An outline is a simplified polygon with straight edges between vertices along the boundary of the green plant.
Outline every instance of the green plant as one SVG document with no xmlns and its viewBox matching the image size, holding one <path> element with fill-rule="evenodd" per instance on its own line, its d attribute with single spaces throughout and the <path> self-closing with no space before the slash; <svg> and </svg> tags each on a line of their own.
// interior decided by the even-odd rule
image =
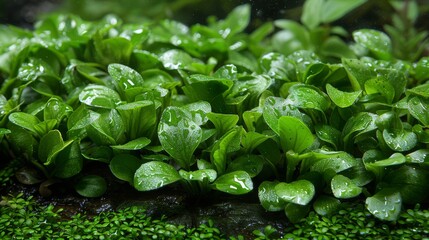
<svg viewBox="0 0 429 240">
<path fill-rule="evenodd" d="M 182 225 L 176 225 L 168 223 L 165 218 L 157 219 L 152 219 L 146 215 L 144 209 L 136 207 L 127 208 L 116 211 L 107 211 L 92 217 L 80 213 L 75 215 L 70 219 L 63 219 L 61 215 L 62 209 L 57 209 L 53 205 L 45 206 L 41 206 L 32 198 L 25 198 L 21 195 L 4 197 L 0 203 L 0 213 L 1 219 L 0 232 L 0 236 L 5 239 L 18 239 L 23 238 L 38 239 L 42 238 L 57 239 L 91 239 L 95 238 L 104 239 L 144 239 L 148 238 L 167 239 L 227 239 L 218 229 L 214 227 L 214 223 L 210 221 L 195 228 L 188 228 Z"/>
<path fill-rule="evenodd" d="M 0 63 L 0 134 L 2 146 L 40 170 L 46 179 L 72 183 L 78 193 L 87 197 L 100 197 L 108 187 L 104 178 L 89 173 L 89 166 L 108 165 L 113 175 L 141 191 L 148 191 L 179 182 L 190 194 L 199 195 L 215 190 L 235 195 L 247 193 L 257 188 L 261 204 L 267 211 L 284 211 L 291 222 L 297 222 L 313 209 L 320 215 L 332 215 L 346 199 L 365 199 L 367 209 L 379 219 L 394 221 L 399 217 L 403 205 L 427 202 L 429 196 L 425 188 L 429 184 L 428 157 L 429 130 L 428 93 L 429 66 L 425 57 L 413 62 L 399 60 L 393 52 L 391 38 L 383 32 L 371 29 L 360 29 L 352 32 L 353 43 L 348 44 L 341 37 L 344 31 L 330 24 L 366 1 L 309 0 L 305 2 L 300 23 L 283 20 L 264 24 L 250 33 L 246 33 L 250 18 L 250 5 L 237 6 L 224 20 L 209 19 L 208 24 L 188 26 L 174 20 L 148 21 L 140 25 L 123 23 L 119 18 L 108 16 L 98 22 L 89 22 L 70 15 L 52 15 L 38 22 L 33 31 L 7 26 L 1 26 Z"/>
</svg>

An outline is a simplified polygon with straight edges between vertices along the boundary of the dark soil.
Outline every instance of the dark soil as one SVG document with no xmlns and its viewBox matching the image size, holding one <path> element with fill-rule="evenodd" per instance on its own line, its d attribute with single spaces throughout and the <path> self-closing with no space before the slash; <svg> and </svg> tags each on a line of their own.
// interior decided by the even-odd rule
<svg viewBox="0 0 429 240">
<path fill-rule="evenodd" d="M 139 192 L 127 183 L 119 181 L 111 175 L 108 167 L 98 167 L 92 169 L 108 181 L 108 190 L 101 198 L 86 198 L 78 195 L 70 185 L 63 182 L 56 182 L 48 186 L 52 194 L 48 196 L 42 196 L 39 191 L 41 184 L 25 185 L 17 181 L 16 177 L 11 185 L 1 191 L 1 195 L 23 193 L 27 197 L 32 196 L 41 206 L 53 205 L 58 209 L 63 209 L 61 215 L 65 221 L 78 213 L 85 214 L 89 218 L 104 211 L 109 211 L 134 206 L 140 206 L 145 209 L 148 216 L 158 219 L 163 216 L 167 217 L 166 221 L 175 224 L 191 227 L 197 227 L 211 219 L 217 227 L 227 236 L 235 236 L 239 235 L 251 237 L 254 230 L 258 229 L 262 230 L 265 226 L 270 225 L 280 231 L 286 228 L 289 224 L 283 212 L 266 212 L 259 203 L 256 193 L 239 196 L 232 196 L 213 191 L 206 195 L 195 197 L 188 196 L 179 185 L 168 186 L 159 190 L 147 192 Z"/>
</svg>

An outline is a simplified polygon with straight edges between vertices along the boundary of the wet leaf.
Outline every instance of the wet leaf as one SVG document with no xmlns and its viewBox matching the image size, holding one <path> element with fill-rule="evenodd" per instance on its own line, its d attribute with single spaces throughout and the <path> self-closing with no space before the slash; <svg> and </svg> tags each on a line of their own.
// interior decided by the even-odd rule
<svg viewBox="0 0 429 240">
<path fill-rule="evenodd" d="M 189 112 L 188 114 L 183 110 L 177 107 L 168 107 L 163 113 L 158 128 L 158 136 L 161 144 L 166 152 L 172 156 L 182 168 L 189 169 L 193 161 L 193 153 L 200 143 L 202 139 L 202 129 L 193 121 L 189 117 Z"/>
<path fill-rule="evenodd" d="M 54 175 L 59 178 L 69 178 L 74 176 L 78 174 L 82 171 L 84 163 L 81 153 L 79 142 L 75 141 L 66 146 L 63 150 L 59 152 L 55 159 L 55 163 L 52 171 Z"/>
<path fill-rule="evenodd" d="M 259 185 L 258 190 L 258 194 L 259 200 L 264 209 L 271 212 L 278 211 L 280 211 L 284 209 L 286 205 L 286 202 L 285 202 L 276 194 L 275 187 L 278 183 L 279 182 L 274 182 L 264 181 Z"/>
<path fill-rule="evenodd" d="M 311 205 L 302 205 L 291 203 L 287 203 L 284 210 L 285 212 L 285 214 L 289 221 L 290 221 L 293 223 L 297 223 L 307 216 L 310 211 L 310 209 Z"/>
<path fill-rule="evenodd" d="M 408 108 L 412 116 L 422 123 L 423 125 L 428 126 L 429 126 L 429 100 L 421 97 L 415 96 L 417 97 L 413 97 L 408 100 Z"/>
<path fill-rule="evenodd" d="M 243 155 L 235 159 L 228 164 L 227 172 L 231 172 L 235 171 L 242 170 L 246 171 L 252 178 L 256 176 L 262 171 L 264 162 L 263 158 L 257 155 L 253 155 L 249 154 L 250 155 Z"/>
<path fill-rule="evenodd" d="M 383 189 L 371 197 L 368 197 L 365 202 L 367 209 L 376 217 L 382 220 L 391 221 L 396 221 L 400 213 L 402 204 L 401 194 L 399 192 L 389 189 Z"/>
<path fill-rule="evenodd" d="M 362 92 L 360 89 L 360 91 L 350 92 L 346 92 L 339 90 L 331 85 L 332 84 L 328 84 L 327 83 L 326 88 L 327 93 L 331 99 L 335 104 L 336 105 L 342 108 L 345 108 L 350 106 L 355 102 Z"/>
<path fill-rule="evenodd" d="M 34 128 L 34 126 L 41 122 L 40 121 L 37 117 L 36 117 L 30 114 L 22 112 L 14 112 L 9 115 L 9 121 L 13 123 L 18 126 L 28 130 L 34 133 L 36 133 L 36 131 Z"/>
<path fill-rule="evenodd" d="M 284 151 L 285 152 L 292 150 L 297 153 L 300 153 L 312 145 L 314 138 L 309 128 L 300 120 L 294 117 L 287 116 L 283 116 L 279 118 L 278 125 L 281 144 Z"/>
<path fill-rule="evenodd" d="M 188 181 L 195 181 L 206 182 L 210 183 L 216 180 L 217 176 L 217 172 L 215 170 L 211 169 L 202 169 L 194 171 L 187 172 L 187 171 L 181 169 L 180 171 L 179 169 L 179 173 L 182 178 Z"/>
<path fill-rule="evenodd" d="M 329 125 L 324 125 L 326 124 L 322 125 L 317 125 L 315 126 L 315 130 L 317 137 L 324 141 L 333 145 L 335 149 L 338 149 L 341 145 L 342 144 L 340 140 L 341 138 L 341 132 L 333 127 Z"/>
<path fill-rule="evenodd" d="M 121 100 L 119 94 L 115 91 L 105 86 L 99 85 L 92 85 L 90 84 L 82 90 L 82 91 L 79 95 L 79 101 L 89 106 L 102 108 L 111 109 L 115 108 L 120 102 Z"/>
<path fill-rule="evenodd" d="M 114 80 L 114 84 L 117 90 L 122 93 L 126 90 L 132 88 L 140 87 L 143 86 L 143 79 L 141 75 L 133 69 L 127 66 L 120 64 L 111 64 L 109 65 L 108 66 L 108 72 L 110 75 Z"/>
<path fill-rule="evenodd" d="M 306 180 L 297 180 L 290 183 L 278 183 L 275 187 L 275 191 L 278 196 L 283 200 L 292 203 L 300 205 L 307 205 L 313 198 L 315 194 L 315 187 L 310 181 Z"/>
<path fill-rule="evenodd" d="M 306 109 L 314 109 L 318 110 L 322 112 L 326 111 L 330 105 L 330 100 L 327 95 L 317 88 L 310 85 L 297 84 L 292 86 L 289 90 L 289 94 L 287 99 L 290 100 L 295 107 Z"/>
<path fill-rule="evenodd" d="M 332 214 L 336 212 L 339 208 L 341 203 L 339 199 L 330 196 L 322 195 L 315 200 L 313 207 L 316 213 L 323 216 Z"/>
<path fill-rule="evenodd" d="M 331 187 L 334 197 L 344 199 L 356 197 L 361 194 L 362 190 L 362 188 L 358 186 L 351 180 L 349 178 L 342 175 L 336 175 L 331 181 Z"/>
<path fill-rule="evenodd" d="M 145 137 L 140 137 L 142 138 L 135 139 L 130 141 L 126 143 L 121 145 L 118 145 L 110 146 L 115 149 L 126 150 L 140 150 L 150 144 L 151 140 Z"/>
<path fill-rule="evenodd" d="M 148 191 L 160 188 L 164 186 L 178 181 L 182 178 L 173 166 L 169 164 L 163 162 L 155 161 L 145 163 L 140 166 L 135 173 L 134 178 L 134 187 L 139 191 Z"/>
<path fill-rule="evenodd" d="M 383 132 L 383 138 L 387 145 L 393 150 L 397 151 L 402 152 L 410 150 L 415 147 L 418 142 L 417 137 L 417 135 L 413 132 L 405 130 L 403 130 L 398 133 L 389 132 L 386 128 Z"/>
<path fill-rule="evenodd" d="M 247 172 L 243 171 L 235 171 L 233 172 L 227 173 L 220 176 L 213 182 L 213 188 L 219 191 L 234 195 L 240 195 L 245 194 L 253 190 L 253 183 L 250 176 Z"/>
<path fill-rule="evenodd" d="M 274 132 L 279 133 L 279 121 L 280 117 L 285 116 L 293 116 L 303 120 L 305 115 L 300 112 L 296 107 L 292 105 L 291 101 L 282 98 L 276 97 L 268 97 L 265 101 L 263 108 L 263 117 L 266 123 Z"/>
<path fill-rule="evenodd" d="M 227 154 L 236 151 L 240 149 L 240 144 L 242 133 L 242 127 L 235 127 L 226 133 L 218 140 L 216 142 L 213 147 L 211 152 L 210 157 L 212 163 L 215 167 L 218 174 L 222 174 L 225 172 L 227 164 Z"/>
<path fill-rule="evenodd" d="M 383 60 L 387 60 L 391 59 L 392 45 L 391 41 L 388 35 L 380 31 L 375 30 L 371 29 L 361 29 L 353 32 L 353 37 L 356 42 L 362 45 L 372 52 L 376 57 Z"/>
</svg>

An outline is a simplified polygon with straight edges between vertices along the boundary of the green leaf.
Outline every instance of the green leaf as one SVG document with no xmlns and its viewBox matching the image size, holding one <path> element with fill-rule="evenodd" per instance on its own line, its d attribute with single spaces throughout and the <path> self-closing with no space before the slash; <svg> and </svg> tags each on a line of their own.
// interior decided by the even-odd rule
<svg viewBox="0 0 429 240">
<path fill-rule="evenodd" d="M 83 167 L 83 159 L 81 154 L 79 142 L 75 141 L 68 145 L 61 151 L 57 155 L 55 159 L 54 169 L 52 171 L 54 175 L 59 178 L 69 178 L 78 174 L 82 171 Z"/>
<path fill-rule="evenodd" d="M 23 156 L 28 156 L 25 158 L 32 158 L 34 153 L 35 153 L 37 148 L 38 142 L 30 132 L 22 128 L 15 125 L 9 125 L 8 127 L 11 132 L 11 134 L 9 134 L 9 137 L 11 145 L 17 152 L 22 153 Z"/>
<path fill-rule="evenodd" d="M 82 196 L 85 197 L 100 197 L 106 192 L 107 188 L 107 184 L 104 178 L 101 177 L 96 175 L 88 175 L 79 179 L 79 180 L 74 186 L 75 190 Z"/>
<path fill-rule="evenodd" d="M 339 19 L 354 9 L 366 2 L 366 0 L 347 1 L 337 0 L 306 0 L 303 7 L 303 12 L 301 16 L 301 20 L 308 28 L 312 29 L 316 27 L 322 23 L 327 24 L 335 21 Z"/>
<path fill-rule="evenodd" d="M 346 1 L 342 0 L 325 0 L 325 2 L 320 10 L 321 14 L 321 22 L 324 23 L 330 23 L 335 21 L 346 15 L 348 13 L 355 9 L 367 1 L 368 0 L 357 0 L 349 1 L 351 0 Z"/>
<path fill-rule="evenodd" d="M 292 64 L 288 62 L 288 61 L 285 56 L 279 53 L 267 53 L 260 58 L 259 63 L 261 67 L 262 70 L 271 77 L 275 78 L 276 79 L 287 80 L 289 79 L 288 75 L 287 66 Z M 294 66 L 289 66 L 292 67 Z"/>
<path fill-rule="evenodd" d="M 408 100 L 408 107 L 410 114 L 424 125 L 429 127 L 429 99 L 427 99 L 417 96 L 413 97 Z"/>
<path fill-rule="evenodd" d="M 39 149 L 38 150 L 38 154 L 39 160 L 45 164 L 45 165 L 49 165 L 53 163 L 57 154 L 73 142 L 74 141 L 70 141 L 64 142 L 60 131 L 58 130 L 51 130 L 45 135 L 40 139 Z"/>
<path fill-rule="evenodd" d="M 214 112 L 226 112 L 226 104 L 223 95 L 228 89 L 230 89 L 233 84 L 232 80 L 209 80 L 207 81 L 197 81 L 185 86 L 182 88 L 186 96 L 190 97 L 190 100 L 194 102 L 199 101 L 205 101 L 209 102 L 213 109 L 211 110 Z"/>
<path fill-rule="evenodd" d="M 240 195 L 245 194 L 253 190 L 253 183 L 250 176 L 247 172 L 243 171 L 235 171 L 233 172 L 227 173 L 220 176 L 213 183 L 213 188 L 219 191 L 234 195 Z"/>
<path fill-rule="evenodd" d="M 371 197 L 368 197 L 365 202 L 367 209 L 376 217 L 382 220 L 391 221 L 396 221 L 401 211 L 402 202 L 401 195 L 399 192 L 389 189 L 383 189 Z"/>
<path fill-rule="evenodd" d="M 335 175 L 331 181 L 331 187 L 334 197 L 344 199 L 356 197 L 361 194 L 362 190 L 362 188 L 358 186 L 351 180 L 349 178 L 342 175 Z"/>
<path fill-rule="evenodd" d="M 72 139 L 76 138 L 79 139 L 83 139 L 87 134 L 86 129 L 89 125 L 100 117 L 100 114 L 93 111 L 88 110 L 85 105 L 81 104 L 77 109 L 72 112 L 68 118 L 67 123 L 68 132 L 67 133 L 68 137 Z"/>
<path fill-rule="evenodd" d="M 322 14 L 321 12 L 323 8 L 325 1 L 326 0 L 306 0 L 303 6 L 303 11 L 301 17 L 301 21 L 307 28 L 312 29 L 318 26 L 322 21 Z"/>
<path fill-rule="evenodd" d="M 227 172 L 230 172 L 242 170 L 247 172 L 250 176 L 250 177 L 254 177 L 256 176 L 262 171 L 263 167 L 264 159 L 258 155 L 254 155 L 248 154 L 249 155 L 244 155 L 240 156 L 229 163 L 227 170 Z"/>
<path fill-rule="evenodd" d="M 91 84 L 87 86 L 86 86 L 79 95 L 79 101 L 89 106 L 101 108 L 112 109 L 116 107 L 120 102 L 121 100 L 119 94 L 115 91 L 105 86 L 99 85 L 95 85 Z"/>
<path fill-rule="evenodd" d="M 264 103 L 263 110 L 263 117 L 267 125 L 275 132 L 279 135 L 279 121 L 280 117 L 285 116 L 293 116 L 303 120 L 307 117 L 298 110 L 297 107 L 293 106 L 290 101 L 282 98 L 269 96 L 271 97 L 266 98 Z"/>
<path fill-rule="evenodd" d="M 377 127 L 375 124 L 375 119 L 379 116 L 374 114 L 366 112 L 361 112 L 356 115 L 348 119 L 343 129 L 342 134 L 345 145 L 349 144 L 352 138 L 358 134 L 375 130 Z"/>
<path fill-rule="evenodd" d="M 395 95 L 395 89 L 390 82 L 387 81 L 381 77 L 377 78 L 369 79 L 369 80 L 365 82 L 364 86 L 367 94 L 379 94 L 383 96 L 386 100 L 386 104 L 387 103 L 391 104 L 394 99 Z"/>
<path fill-rule="evenodd" d="M 278 124 L 279 134 L 282 147 L 285 152 L 292 150 L 296 153 L 300 153 L 302 152 L 313 144 L 314 139 L 313 135 L 307 125 L 300 120 L 294 117 L 287 116 L 283 116 L 279 118 Z"/>
<path fill-rule="evenodd" d="M 207 114 L 208 119 L 213 123 L 216 129 L 217 135 L 221 136 L 231 129 L 236 126 L 236 125 L 239 120 L 239 116 L 235 114 L 227 114 L 215 113 L 211 112 Z"/>
<path fill-rule="evenodd" d="M 113 37 L 105 39 L 102 39 L 101 33 L 97 32 L 94 36 L 93 46 L 94 51 L 93 53 L 93 57 L 95 61 L 101 63 L 105 65 L 112 63 L 128 63 L 131 55 L 133 46 L 129 40 L 122 37 Z"/>
<path fill-rule="evenodd" d="M 340 200 L 337 199 L 333 197 L 324 195 L 320 195 L 315 201 L 313 205 L 314 211 L 318 214 L 323 216 L 332 214 L 336 213 L 339 208 L 341 203 Z"/>
<path fill-rule="evenodd" d="M 169 70 L 175 70 L 182 69 L 191 70 L 192 63 L 194 63 L 193 59 L 189 54 L 184 51 L 174 49 L 166 51 L 159 56 L 159 60 L 163 63 L 164 68 L 168 69 Z"/>
<path fill-rule="evenodd" d="M 280 197 L 276 194 L 275 187 L 278 183 L 279 182 L 274 182 L 264 181 L 259 185 L 258 190 L 258 197 L 261 204 L 264 208 L 266 210 L 271 212 L 283 210 L 286 204 Z"/>
<path fill-rule="evenodd" d="M 34 133 L 36 133 L 34 126 L 41 122 L 40 121 L 37 117 L 36 117 L 30 114 L 22 112 L 14 112 L 9 115 L 9 121 L 13 123 L 18 126 L 28 130 Z"/>
<path fill-rule="evenodd" d="M 250 153 L 261 144 L 267 140 L 271 138 L 271 136 L 270 136 L 256 132 L 247 132 L 243 135 L 241 143 L 243 147 L 247 153 Z"/>
<path fill-rule="evenodd" d="M 166 152 L 172 156 L 182 168 L 189 169 L 193 161 L 193 154 L 200 143 L 202 139 L 202 129 L 193 121 L 189 117 L 189 112 L 188 114 L 183 110 L 177 107 L 171 107 L 166 108 L 162 114 L 158 129 L 158 136 L 161 144 Z"/>
<path fill-rule="evenodd" d="M 187 172 L 187 171 L 181 169 L 180 171 L 179 169 L 179 173 L 182 178 L 188 181 L 198 181 L 203 182 L 208 181 L 206 182 L 210 183 L 216 180 L 217 176 L 217 172 L 215 170 L 211 169 L 201 169 L 194 171 Z"/>
<path fill-rule="evenodd" d="M 157 122 L 157 114 L 155 105 L 153 101 L 145 100 L 140 101 L 135 101 L 131 103 L 122 104 L 117 107 L 117 109 L 123 121 L 125 126 L 126 132 L 125 132 L 129 139 L 135 139 L 143 137 L 151 137 L 155 131 Z"/>
<path fill-rule="evenodd" d="M 225 19 L 220 21 L 216 23 L 215 28 L 222 37 L 225 38 L 232 36 L 245 30 L 248 25 L 250 21 L 250 16 L 251 8 L 249 4 L 243 4 L 233 9 Z"/>
<path fill-rule="evenodd" d="M 93 161 L 99 161 L 105 163 L 109 163 L 111 160 L 113 156 L 113 152 L 111 148 L 106 146 L 88 145 L 90 146 L 83 144 L 82 149 L 82 156 L 83 156 L 87 159 Z"/>
<path fill-rule="evenodd" d="M 213 75 L 213 77 L 221 79 L 227 79 L 236 80 L 238 71 L 236 66 L 232 64 L 226 64 L 228 65 L 224 65 L 218 69 L 216 71 Z"/>
<path fill-rule="evenodd" d="M 123 122 L 117 110 L 112 109 L 110 110 L 106 110 L 101 113 L 100 116 L 87 127 L 87 132 L 89 137 L 96 143 L 100 145 L 116 145 L 123 142 L 124 137 L 125 127 Z"/>
<path fill-rule="evenodd" d="M 53 130 L 57 124 L 57 120 L 53 119 L 49 119 L 51 120 L 46 120 L 39 123 L 35 125 L 34 124 L 34 129 L 38 136 L 43 136 L 51 130 Z"/>
<path fill-rule="evenodd" d="M 392 56 L 391 57 L 392 51 L 392 44 L 390 39 L 388 35 L 380 31 L 375 30 L 371 29 L 361 29 L 353 32 L 353 39 L 358 43 L 362 45 L 366 48 L 379 59 L 386 60 L 390 60 Z"/>
<path fill-rule="evenodd" d="M 292 86 L 289 90 L 289 94 L 287 98 L 295 106 L 299 108 L 308 109 L 315 109 L 324 112 L 329 108 L 330 104 L 330 100 L 327 95 L 317 88 L 313 86 L 301 84 L 297 84 Z"/>
<path fill-rule="evenodd" d="M 395 191 L 399 191 L 404 204 L 409 204 L 413 205 L 427 201 L 429 194 L 427 187 L 429 183 L 429 172 L 427 169 L 417 168 L 415 166 L 405 165 L 388 173 L 384 178 L 389 187 L 395 189 Z"/>
<path fill-rule="evenodd" d="M 145 137 L 141 137 L 130 141 L 122 145 L 118 145 L 110 146 L 115 149 L 126 150 L 140 150 L 150 144 L 151 140 Z"/>
<path fill-rule="evenodd" d="M 417 95 L 425 98 L 429 98 L 429 84 L 422 84 L 407 90 L 407 92 L 413 94 L 413 95 Z"/>
<path fill-rule="evenodd" d="M 319 158 L 323 158 L 314 163 L 311 167 L 311 171 L 319 172 L 323 174 L 324 173 L 328 171 L 332 171 L 336 173 L 338 173 L 353 167 L 357 165 L 358 161 L 353 157 L 349 154 L 345 152 L 330 152 L 329 154 L 326 153 Z"/>
<path fill-rule="evenodd" d="M 327 84 L 326 86 L 326 90 L 328 95 L 331 99 L 338 107 L 345 108 L 350 106 L 353 105 L 358 98 L 361 94 L 362 92 L 361 90 L 352 92 L 346 92 L 339 90 L 331 85 L 332 84 Z"/>
<path fill-rule="evenodd" d="M 0 144 L 1 142 L 2 141 L 4 136 L 11 133 L 11 130 L 4 128 L 0 128 Z"/>
<path fill-rule="evenodd" d="M 300 50 L 311 49 L 310 32 L 302 25 L 297 22 L 290 20 L 284 19 L 274 20 L 274 25 L 282 29 L 274 34 L 271 40 L 274 49 L 279 52 L 287 56 L 292 53 Z M 271 63 L 272 68 L 276 73 L 280 73 L 286 70 L 288 76 L 287 80 L 293 80 L 289 74 L 293 73 L 289 71 L 294 68 L 293 64 L 289 62 L 283 63 L 282 57 L 277 58 L 277 54 L 270 55 L 268 52 L 268 60 L 273 59 L 272 63 L 276 63 L 273 66 Z M 281 70 L 279 67 L 278 71 L 274 69 L 283 65 L 285 69 Z M 276 64 L 281 62 L 281 65 Z M 268 66 L 267 63 L 263 65 Z M 276 61 L 280 59 L 280 62 Z"/>
<path fill-rule="evenodd" d="M 183 106 L 183 109 L 186 110 L 185 113 L 189 113 L 188 115 L 190 119 L 198 125 L 200 126 L 205 124 L 209 119 L 209 114 L 211 114 L 211 107 L 209 103 L 204 101 L 197 101 L 199 102 L 194 102 Z"/>
<path fill-rule="evenodd" d="M 296 224 L 298 223 L 309 214 L 311 205 L 302 205 L 291 203 L 287 203 L 284 210 L 286 216 L 290 222 Z"/>
<path fill-rule="evenodd" d="M 335 128 L 329 125 L 324 125 L 326 124 L 322 125 L 316 125 L 315 127 L 315 131 L 318 138 L 323 141 L 329 143 L 333 145 L 335 149 L 339 149 L 342 144 L 340 140 L 341 138 L 341 132 Z"/>
<path fill-rule="evenodd" d="M 386 143 L 392 150 L 402 152 L 410 150 L 416 146 L 418 142 L 417 135 L 413 132 L 405 130 L 403 130 L 398 133 L 390 132 L 389 130 L 385 129 L 383 131 L 383 138 Z"/>
<path fill-rule="evenodd" d="M 67 117 L 73 112 L 73 108 L 67 104 L 57 98 L 53 98 L 49 99 L 45 106 L 43 114 L 44 114 L 44 121 L 52 119 L 55 120 L 59 125 L 63 119 Z"/>
<path fill-rule="evenodd" d="M 301 205 L 307 205 L 313 198 L 315 194 L 315 187 L 310 181 L 306 180 L 297 180 L 290 183 L 278 183 L 275 187 L 275 191 L 279 198 L 285 201 L 296 204 Z"/>
<path fill-rule="evenodd" d="M 218 174 L 222 174 L 226 171 L 227 158 L 227 154 L 236 151 L 240 149 L 240 143 L 243 129 L 240 127 L 235 127 L 223 135 L 220 139 L 216 141 L 212 149 L 210 157 L 211 161 L 214 165 Z"/>
<path fill-rule="evenodd" d="M 127 66 L 120 64 L 115 64 L 109 64 L 108 67 L 108 72 L 113 79 L 115 81 L 113 82 L 118 92 L 123 92 L 127 89 L 134 88 L 143 86 L 143 79 L 141 75 L 133 69 Z"/>
<path fill-rule="evenodd" d="M 129 154 L 119 154 L 114 156 L 110 162 L 109 167 L 114 176 L 121 180 L 122 180 L 126 181 L 133 185 L 134 177 L 134 176 L 138 168 L 142 165 L 144 161 L 141 159 Z"/>
<path fill-rule="evenodd" d="M 182 178 L 173 166 L 169 164 L 157 161 L 153 161 L 151 162 L 145 163 L 140 166 L 135 173 L 134 178 L 134 187 L 139 191 L 148 191 L 160 188 L 166 185 L 171 184 L 180 180 Z"/>
<path fill-rule="evenodd" d="M 429 162 L 429 149 L 420 149 L 410 153 L 406 156 L 407 160 L 407 162 L 413 163 L 424 164 L 428 164 Z"/>
</svg>

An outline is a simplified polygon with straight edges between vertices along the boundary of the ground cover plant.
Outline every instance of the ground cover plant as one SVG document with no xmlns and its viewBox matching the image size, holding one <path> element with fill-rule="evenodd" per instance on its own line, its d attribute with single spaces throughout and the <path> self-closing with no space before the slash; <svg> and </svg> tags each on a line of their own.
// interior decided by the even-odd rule
<svg viewBox="0 0 429 240">
<path fill-rule="evenodd" d="M 129 24 L 114 16 L 107 16 L 100 21 L 90 22 L 71 15 L 51 15 L 38 22 L 33 31 L 10 26 L 0 26 L 0 134 L 2 162 L 17 158 L 35 167 L 41 174 L 30 171 L 19 172 L 20 180 L 29 184 L 41 184 L 41 194 L 51 194 L 47 189 L 52 184 L 71 183 L 78 193 L 86 197 L 99 197 L 106 191 L 107 185 L 103 177 L 88 173 L 89 166 L 108 165 L 113 176 L 130 184 L 138 191 L 149 191 L 173 184 L 179 185 L 192 196 L 207 195 L 214 191 L 237 195 L 257 191 L 262 206 L 268 211 L 284 211 L 290 221 L 297 222 L 312 210 L 321 215 L 334 214 L 344 201 L 364 199 L 367 210 L 377 218 L 390 221 L 397 220 L 403 206 L 427 202 L 429 179 L 429 127 L 429 58 L 425 55 L 427 34 L 412 27 L 418 16 L 417 1 L 391 2 L 395 11 L 392 26 L 386 26 L 385 30 L 361 29 L 350 32 L 331 24 L 366 1 L 307 0 L 304 5 L 301 23 L 284 19 L 265 23 L 251 33 L 245 32 L 250 20 L 250 5 L 238 6 L 224 19 L 209 18 L 208 23 L 188 26 L 174 20 L 146 21 L 139 24 Z"/>
</svg>

